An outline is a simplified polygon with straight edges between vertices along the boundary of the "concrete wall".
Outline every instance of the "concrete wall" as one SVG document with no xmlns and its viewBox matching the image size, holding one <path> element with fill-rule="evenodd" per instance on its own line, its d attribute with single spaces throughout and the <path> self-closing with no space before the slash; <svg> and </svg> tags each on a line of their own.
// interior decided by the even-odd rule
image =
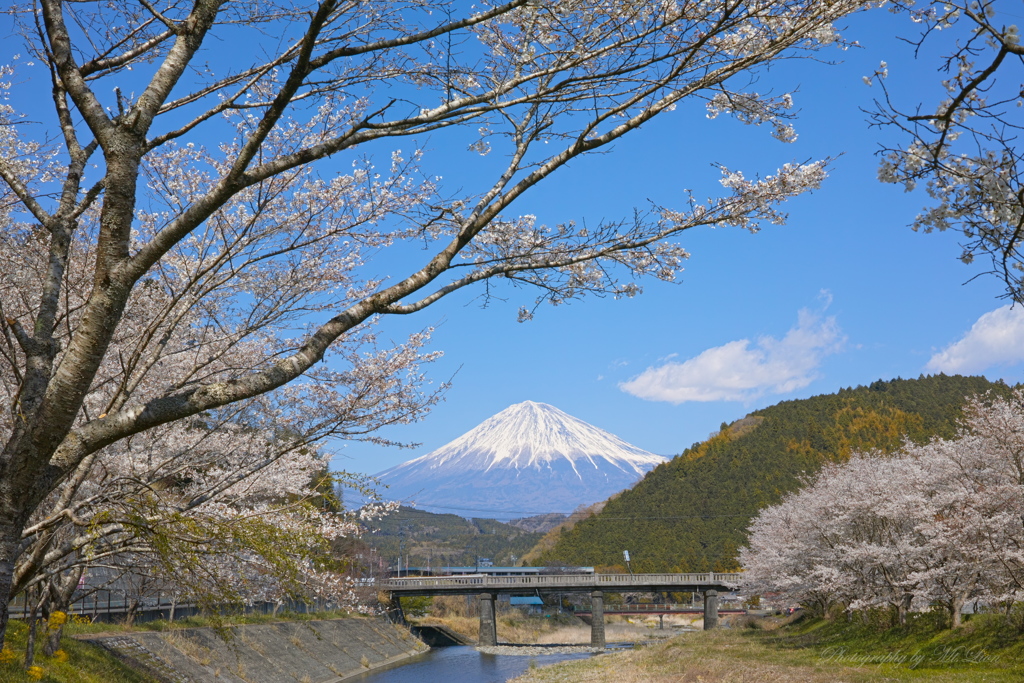
<svg viewBox="0 0 1024 683">
<path fill-rule="evenodd" d="M 233 626 L 220 633 L 210 628 L 183 629 L 158 632 L 140 632 L 107 636 L 91 636 L 87 640 L 111 651 L 130 665 L 169 683 L 334 683 L 378 667 L 397 662 L 430 649 L 404 627 L 369 618 L 346 619 Z"/>
</svg>

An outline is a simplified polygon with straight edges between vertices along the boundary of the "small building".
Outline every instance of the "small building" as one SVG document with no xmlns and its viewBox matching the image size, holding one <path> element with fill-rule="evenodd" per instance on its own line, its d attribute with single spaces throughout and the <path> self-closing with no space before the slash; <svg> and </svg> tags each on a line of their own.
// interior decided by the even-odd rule
<svg viewBox="0 0 1024 683">
<path fill-rule="evenodd" d="M 543 600 L 537 596 L 511 596 L 509 600 L 511 606 L 518 607 L 528 614 L 539 614 L 543 609 Z"/>
</svg>

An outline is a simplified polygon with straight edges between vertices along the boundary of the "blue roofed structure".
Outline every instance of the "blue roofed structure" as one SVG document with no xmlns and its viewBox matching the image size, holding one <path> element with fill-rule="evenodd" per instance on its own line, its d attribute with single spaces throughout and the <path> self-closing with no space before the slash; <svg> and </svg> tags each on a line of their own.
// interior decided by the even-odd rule
<svg viewBox="0 0 1024 683">
<path fill-rule="evenodd" d="M 544 604 L 541 598 L 537 596 L 512 596 L 509 603 L 513 606 L 540 606 Z"/>
</svg>

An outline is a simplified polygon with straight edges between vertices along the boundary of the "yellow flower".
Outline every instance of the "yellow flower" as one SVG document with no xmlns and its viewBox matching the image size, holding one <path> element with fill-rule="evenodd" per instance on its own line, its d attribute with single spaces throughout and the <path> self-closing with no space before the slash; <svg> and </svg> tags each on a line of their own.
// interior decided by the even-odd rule
<svg viewBox="0 0 1024 683">
<path fill-rule="evenodd" d="M 26 671 L 27 676 L 34 680 L 40 680 L 43 678 L 44 672 L 43 668 L 39 666 L 30 666 Z"/>
<path fill-rule="evenodd" d="M 10 647 L 5 645 L 0 653 L 0 663 L 7 663 L 14 662 L 18 656 L 15 652 L 10 649 Z"/>
<path fill-rule="evenodd" d="M 61 649 L 54 652 L 53 658 L 60 662 L 66 662 L 68 659 L 68 654 L 63 650 Z"/>
<path fill-rule="evenodd" d="M 56 611 L 51 613 L 49 621 L 49 628 L 55 629 L 67 622 L 69 616 L 65 613 L 60 611 Z"/>
</svg>

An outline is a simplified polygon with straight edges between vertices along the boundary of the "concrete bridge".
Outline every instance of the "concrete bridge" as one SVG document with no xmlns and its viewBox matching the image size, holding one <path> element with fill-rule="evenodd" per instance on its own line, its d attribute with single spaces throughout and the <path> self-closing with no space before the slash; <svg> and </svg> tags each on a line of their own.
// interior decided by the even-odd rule
<svg viewBox="0 0 1024 683">
<path fill-rule="evenodd" d="M 498 594 L 530 594 L 578 592 L 589 592 L 591 596 L 591 644 L 595 647 L 605 647 L 604 610 L 604 592 L 695 592 L 704 594 L 704 629 L 716 628 L 718 621 L 718 591 L 736 590 L 741 581 L 741 573 L 686 573 L 682 574 L 554 574 L 519 576 L 463 576 L 394 578 L 377 581 L 377 589 L 391 593 L 399 610 L 401 596 L 478 595 L 480 602 L 480 646 L 492 646 L 497 644 L 495 603 Z"/>
</svg>

